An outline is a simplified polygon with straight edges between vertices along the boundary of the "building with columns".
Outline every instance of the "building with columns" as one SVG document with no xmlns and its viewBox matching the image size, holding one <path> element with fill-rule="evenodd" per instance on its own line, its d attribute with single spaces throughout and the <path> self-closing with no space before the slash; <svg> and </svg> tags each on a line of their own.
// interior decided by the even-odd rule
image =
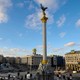
<svg viewBox="0 0 80 80">
<path fill-rule="evenodd" d="M 80 51 L 76 51 L 72 50 L 72 51 L 66 54 L 65 55 L 65 61 L 66 69 L 69 70 L 70 69 L 71 70 L 75 70 L 76 71 L 80 70 Z"/>
<path fill-rule="evenodd" d="M 31 67 L 34 68 L 36 68 L 37 69 L 39 65 L 42 60 L 43 56 L 39 54 L 31 54 L 33 55 L 28 55 L 24 57 L 21 58 L 21 62 L 22 64 L 26 64 Z M 48 56 L 47 58 L 50 65 L 51 65 L 51 57 Z"/>
</svg>

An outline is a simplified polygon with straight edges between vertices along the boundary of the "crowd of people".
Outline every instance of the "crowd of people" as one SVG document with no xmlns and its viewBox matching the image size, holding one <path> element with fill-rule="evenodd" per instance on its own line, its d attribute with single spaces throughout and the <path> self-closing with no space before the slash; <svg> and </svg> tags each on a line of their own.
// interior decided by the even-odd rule
<svg viewBox="0 0 80 80">
<path fill-rule="evenodd" d="M 32 74 L 30 72 L 26 72 L 28 73 L 22 76 L 21 74 L 20 76 L 20 72 L 18 72 L 16 76 L 12 76 L 11 74 L 8 74 L 8 76 L 0 77 L 0 80 L 33 80 Z"/>
<path fill-rule="evenodd" d="M 72 75 L 72 74 L 67 75 L 69 76 L 63 75 L 60 74 L 62 73 L 58 73 L 56 76 L 56 80 L 73 80 Z"/>
<path fill-rule="evenodd" d="M 70 74 L 67 76 L 66 75 L 62 75 L 61 73 L 58 73 L 58 74 L 53 74 L 52 76 L 51 75 L 46 75 L 45 77 L 44 75 L 41 75 L 39 73 L 36 73 L 36 75 L 35 76 L 32 73 L 28 72 L 26 74 L 22 76 L 19 71 L 16 76 L 11 76 L 11 74 L 8 74 L 7 79 L 5 77 L 0 78 L 0 80 L 73 80 L 73 78 L 72 78 L 72 74 Z M 52 76 L 54 76 L 52 77 Z"/>
</svg>

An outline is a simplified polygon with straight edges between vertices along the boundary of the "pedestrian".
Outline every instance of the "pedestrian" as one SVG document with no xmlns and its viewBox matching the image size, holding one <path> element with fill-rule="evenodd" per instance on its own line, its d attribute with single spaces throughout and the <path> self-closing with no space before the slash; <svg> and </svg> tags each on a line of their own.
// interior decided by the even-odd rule
<svg viewBox="0 0 80 80">
<path fill-rule="evenodd" d="M 26 78 L 26 73 L 25 75 L 25 80 Z"/>
<path fill-rule="evenodd" d="M 13 80 L 15 80 L 14 77 Z"/>
<path fill-rule="evenodd" d="M 31 72 L 30 76 L 30 80 L 33 80 L 33 76 Z"/>
<path fill-rule="evenodd" d="M 18 72 L 17 74 L 18 78 L 20 76 L 20 72 Z"/>
<path fill-rule="evenodd" d="M 10 79 L 10 74 L 8 74 L 8 80 Z"/>
<path fill-rule="evenodd" d="M 70 80 L 69 76 L 68 78 L 67 76 L 67 80 Z"/>
<path fill-rule="evenodd" d="M 56 76 L 57 80 L 59 80 L 59 75 L 57 74 Z"/>
<path fill-rule="evenodd" d="M 61 73 L 59 73 L 59 79 L 61 79 Z"/>
<path fill-rule="evenodd" d="M 40 80 L 40 75 L 38 71 L 36 75 L 36 80 Z"/>
<path fill-rule="evenodd" d="M 20 80 L 23 80 L 23 76 L 22 75 Z"/>
<path fill-rule="evenodd" d="M 3 80 L 2 77 L 0 80 Z"/>
<path fill-rule="evenodd" d="M 30 80 L 30 74 L 31 73 L 27 72 L 27 80 Z"/>
<path fill-rule="evenodd" d="M 63 80 L 65 80 L 66 79 L 64 74 L 63 76 Z"/>
<path fill-rule="evenodd" d="M 70 79 L 71 80 L 72 80 L 72 75 L 71 73 L 69 77 Z"/>
</svg>

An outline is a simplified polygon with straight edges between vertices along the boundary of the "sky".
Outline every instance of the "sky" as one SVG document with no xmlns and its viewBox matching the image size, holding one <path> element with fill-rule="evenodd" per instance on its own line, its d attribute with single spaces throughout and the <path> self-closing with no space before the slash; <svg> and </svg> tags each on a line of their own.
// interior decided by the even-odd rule
<svg viewBox="0 0 80 80">
<path fill-rule="evenodd" d="M 27 55 L 32 54 L 32 49 L 35 48 L 37 49 L 37 53 L 39 54 L 43 54 L 42 47 L 43 44 L 42 39 L 42 29 L 43 25 L 41 21 L 42 16 L 42 12 L 40 8 L 40 4 L 42 4 L 46 7 L 48 7 L 48 9 L 46 11 L 46 16 L 48 17 L 47 26 L 47 54 L 50 55 L 54 55 L 52 54 L 59 55 L 63 55 L 72 50 L 80 50 L 80 0 L 0 0 L 0 54 L 6 56 L 23 56 Z"/>
</svg>

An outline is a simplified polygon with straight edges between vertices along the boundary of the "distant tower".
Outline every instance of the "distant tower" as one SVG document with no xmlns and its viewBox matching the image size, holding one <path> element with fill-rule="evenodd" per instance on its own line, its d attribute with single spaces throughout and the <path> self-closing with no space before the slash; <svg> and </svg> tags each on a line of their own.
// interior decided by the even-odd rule
<svg viewBox="0 0 80 80">
<path fill-rule="evenodd" d="M 36 55 L 36 51 L 37 51 L 35 47 L 32 51 L 34 55 Z"/>
</svg>

